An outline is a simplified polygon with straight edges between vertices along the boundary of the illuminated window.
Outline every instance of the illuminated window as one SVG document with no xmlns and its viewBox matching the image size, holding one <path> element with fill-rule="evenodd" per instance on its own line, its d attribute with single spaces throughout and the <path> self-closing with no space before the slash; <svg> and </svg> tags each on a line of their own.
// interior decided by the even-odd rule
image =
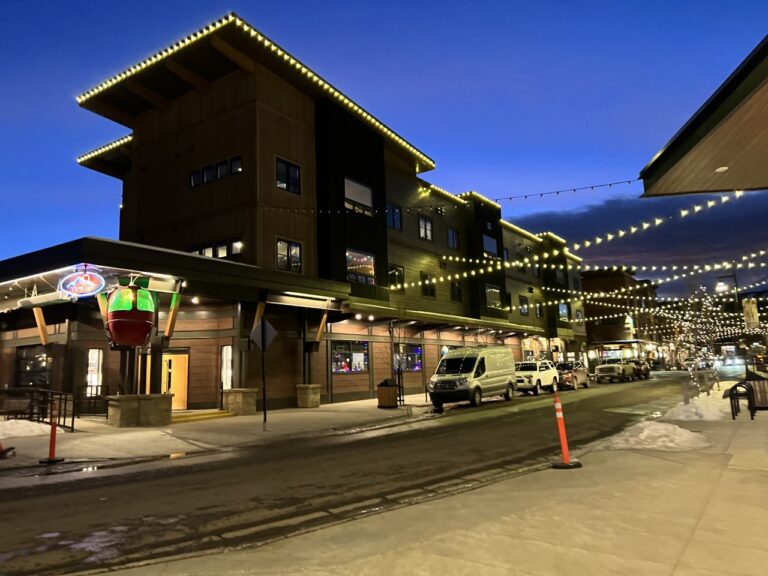
<svg viewBox="0 0 768 576">
<path fill-rule="evenodd" d="M 209 257 L 213 257 L 214 252 L 214 248 L 211 246 L 207 246 L 209 247 L 204 247 L 201 251 L 202 255 Z"/>
<path fill-rule="evenodd" d="M 276 187 L 296 194 L 300 194 L 300 169 L 297 165 L 277 157 L 276 162 Z"/>
<path fill-rule="evenodd" d="M 277 269 L 284 271 L 298 273 L 302 273 L 301 250 L 301 243 L 284 240 L 277 240 Z"/>
<path fill-rule="evenodd" d="M 354 212 L 368 216 L 373 216 L 373 206 L 372 189 L 369 187 L 349 179 L 345 179 L 345 208 Z"/>
<path fill-rule="evenodd" d="M 454 249 L 459 249 L 459 231 L 453 228 L 448 228 L 448 247 Z"/>
<path fill-rule="evenodd" d="M 427 273 L 421 272 L 420 276 L 422 284 L 422 296 L 429 297 L 436 297 L 436 286 L 434 282 L 434 277 Z"/>
<path fill-rule="evenodd" d="M 373 255 L 349 249 L 346 249 L 346 263 L 347 277 L 348 281 L 353 282 L 372 285 L 376 285 L 375 276 L 375 259 Z"/>
<path fill-rule="evenodd" d="M 215 247 L 215 254 L 217 258 L 226 258 L 227 254 L 227 245 L 225 244 L 220 244 Z"/>
<path fill-rule="evenodd" d="M 102 395 L 102 373 L 103 351 L 100 349 L 88 349 L 88 361 L 86 379 L 86 386 L 85 395 L 89 397 Z"/>
<path fill-rule="evenodd" d="M 519 311 L 521 315 L 525 316 L 529 316 L 529 302 L 528 297 L 523 296 L 519 296 Z"/>
<path fill-rule="evenodd" d="M 421 345 L 415 344 L 395 344 L 394 366 L 395 370 L 402 372 L 422 372 L 422 349 Z"/>
<path fill-rule="evenodd" d="M 386 207 L 387 215 L 387 227 L 398 230 L 402 230 L 402 209 L 399 205 L 388 203 Z"/>
<path fill-rule="evenodd" d="M 486 306 L 490 308 L 502 308 L 501 296 L 501 292 L 499 286 L 492 284 L 485 284 L 486 302 Z"/>
<path fill-rule="evenodd" d="M 566 320 L 570 318 L 569 307 L 570 306 L 566 303 L 560 303 L 558 308 L 559 312 L 559 315 L 560 319 Z"/>
<path fill-rule="evenodd" d="M 433 237 L 432 233 L 433 229 L 433 223 L 431 219 L 425 216 L 421 215 L 419 217 L 419 238 L 431 241 Z"/>
<path fill-rule="evenodd" d="M 332 373 L 336 374 L 359 373 L 368 373 L 368 342 L 354 341 L 351 342 L 332 342 L 331 353 L 331 365 Z"/>
<path fill-rule="evenodd" d="M 575 313 L 575 319 L 577 323 L 577 324 L 581 325 L 583 322 L 583 314 L 582 310 L 576 310 Z"/>
<path fill-rule="evenodd" d="M 231 245 L 231 254 L 234 255 L 241 254 L 243 250 L 243 242 L 238 240 L 239 241 L 234 241 Z"/>
<path fill-rule="evenodd" d="M 227 390 L 232 389 L 233 365 L 232 345 L 225 345 L 221 347 L 221 381 L 222 389 Z"/>
</svg>

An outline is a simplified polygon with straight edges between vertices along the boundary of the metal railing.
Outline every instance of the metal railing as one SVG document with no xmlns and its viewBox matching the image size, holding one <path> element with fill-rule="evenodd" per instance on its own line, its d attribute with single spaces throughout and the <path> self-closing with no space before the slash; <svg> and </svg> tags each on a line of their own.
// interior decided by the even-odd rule
<svg viewBox="0 0 768 576">
<path fill-rule="evenodd" d="M 13 388 L 0 389 L 0 398 L 5 399 L 27 400 L 26 406 L 22 410 L 4 415 L 7 418 L 25 419 L 34 422 L 51 424 L 52 406 L 56 402 L 56 425 L 74 432 L 74 403 L 72 394 L 42 388 L 28 387 Z"/>
</svg>

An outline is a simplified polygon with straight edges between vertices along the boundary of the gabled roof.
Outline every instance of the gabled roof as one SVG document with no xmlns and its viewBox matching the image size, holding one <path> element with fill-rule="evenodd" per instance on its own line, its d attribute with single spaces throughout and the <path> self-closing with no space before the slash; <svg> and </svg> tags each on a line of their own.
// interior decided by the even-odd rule
<svg viewBox="0 0 768 576">
<path fill-rule="evenodd" d="M 760 43 L 704 104 L 642 170 L 640 176 L 644 184 L 644 196 L 768 189 L 768 75 L 768 35 Z"/>
<path fill-rule="evenodd" d="M 417 172 L 434 169 L 434 161 L 270 39 L 232 12 L 101 83 L 77 97 L 77 102 L 83 107 L 131 128 L 137 116 L 153 108 L 167 108 L 174 99 L 194 90 L 205 91 L 210 83 L 237 70 L 253 71 L 260 63 L 310 95 L 332 99 L 415 159 Z"/>
</svg>

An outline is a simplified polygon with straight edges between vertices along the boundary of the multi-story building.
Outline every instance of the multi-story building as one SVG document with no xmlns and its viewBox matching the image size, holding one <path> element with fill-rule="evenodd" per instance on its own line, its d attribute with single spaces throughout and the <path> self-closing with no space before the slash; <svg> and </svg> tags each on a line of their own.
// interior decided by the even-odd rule
<svg viewBox="0 0 768 576">
<path fill-rule="evenodd" d="M 424 180 L 421 174 L 435 166 L 426 155 L 279 46 L 232 13 L 79 96 L 80 106 L 126 127 L 130 133 L 77 159 L 81 165 L 123 181 L 119 242 L 85 239 L 4 261 L 0 287 L 6 297 L 0 348 L 0 384 L 23 385 L 31 372 L 40 373 L 39 382 L 73 392 L 83 401 L 119 391 L 174 392 L 174 408 L 202 408 L 220 405 L 222 389 L 265 387 L 268 406 L 295 406 L 297 383 L 320 383 L 324 402 L 370 397 L 381 380 L 397 375 L 407 392 L 423 390 L 442 353 L 454 346 L 508 344 L 518 357 L 580 352 L 571 304 L 564 312 L 547 304 L 544 281 L 575 290 L 567 264 L 575 259 L 555 235 L 536 236 L 502 220 L 500 205 L 474 192 L 454 195 Z M 149 345 L 138 350 L 111 351 L 103 333 L 102 314 L 94 298 L 79 298 L 61 287 L 63 276 L 97 272 L 106 279 L 100 289 L 141 276 L 157 286 L 159 321 Z M 544 247 L 560 247 L 555 259 L 565 267 L 550 274 L 524 262 Z M 263 357 L 254 346 L 265 319 L 278 333 Z"/>
</svg>

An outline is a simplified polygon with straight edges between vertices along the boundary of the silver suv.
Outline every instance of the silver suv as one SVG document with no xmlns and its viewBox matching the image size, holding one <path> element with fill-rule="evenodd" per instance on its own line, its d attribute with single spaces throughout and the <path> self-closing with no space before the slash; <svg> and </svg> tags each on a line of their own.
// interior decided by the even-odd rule
<svg viewBox="0 0 768 576">
<path fill-rule="evenodd" d="M 535 395 L 539 395 L 542 389 L 547 388 L 550 392 L 554 392 L 557 388 L 559 374 L 554 364 L 548 360 L 539 360 L 537 361 L 525 361 L 517 363 L 516 368 L 518 390 L 528 393 L 531 392 Z"/>
</svg>

